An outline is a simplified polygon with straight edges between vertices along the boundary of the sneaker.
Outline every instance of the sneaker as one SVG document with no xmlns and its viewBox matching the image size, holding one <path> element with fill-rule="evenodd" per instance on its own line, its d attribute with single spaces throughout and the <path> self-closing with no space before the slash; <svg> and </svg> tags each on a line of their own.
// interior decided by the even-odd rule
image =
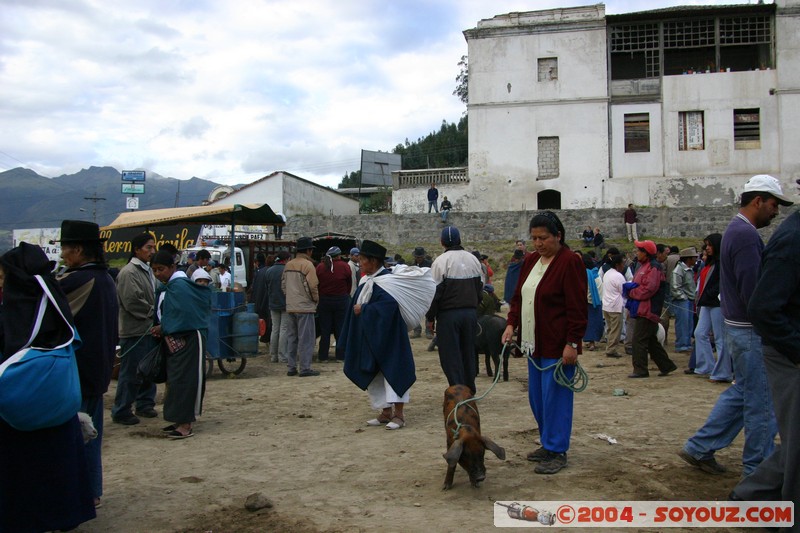
<svg viewBox="0 0 800 533">
<path fill-rule="evenodd" d="M 550 456 L 550 452 L 548 452 L 544 447 L 540 447 L 533 452 L 529 452 L 526 457 L 528 461 L 537 462 L 541 462 L 546 459 Z"/>
<path fill-rule="evenodd" d="M 298 373 L 296 369 L 295 370 L 291 370 L 287 371 L 287 376 L 294 376 L 298 375 Z"/>
<path fill-rule="evenodd" d="M 123 417 L 111 418 L 114 423 L 128 426 L 135 425 L 140 423 L 140 419 L 133 414 Z"/>
<path fill-rule="evenodd" d="M 320 372 L 315 370 L 307 370 L 299 373 L 299 377 L 303 377 L 318 376 L 320 375 Z"/>
<path fill-rule="evenodd" d="M 727 472 L 727 469 L 716 461 L 714 457 L 711 457 L 707 459 L 697 459 L 684 450 L 683 449 L 678 452 L 678 456 L 690 465 L 694 466 L 704 472 L 715 475 L 719 475 Z"/>
<path fill-rule="evenodd" d="M 154 418 L 158 417 L 158 415 L 157 411 L 153 408 L 146 408 L 148 409 L 137 410 L 136 413 L 137 416 L 147 418 Z"/>
<path fill-rule="evenodd" d="M 535 467 L 534 472 L 538 474 L 555 474 L 567 466 L 567 458 L 566 453 L 560 453 L 548 452 L 549 456 L 548 458 L 544 459 Z"/>
</svg>

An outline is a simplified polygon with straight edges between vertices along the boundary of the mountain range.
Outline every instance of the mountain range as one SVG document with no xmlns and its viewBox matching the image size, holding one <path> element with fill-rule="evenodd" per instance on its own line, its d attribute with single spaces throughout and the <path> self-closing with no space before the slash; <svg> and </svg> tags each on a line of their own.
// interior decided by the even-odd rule
<svg viewBox="0 0 800 533">
<path fill-rule="evenodd" d="M 61 221 L 67 219 L 95 221 L 101 226 L 109 224 L 122 212 L 126 211 L 126 197 L 131 196 L 121 192 L 121 172 L 112 167 L 92 167 L 73 174 L 67 174 L 52 178 L 41 176 L 32 170 L 20 167 L 0 173 L 0 250 L 11 248 L 11 230 L 22 228 L 37 228 L 60 227 Z M 200 205 L 218 184 L 211 181 L 194 177 L 188 180 L 180 180 L 146 172 L 145 194 L 139 195 L 139 209 L 151 209 Z"/>
</svg>

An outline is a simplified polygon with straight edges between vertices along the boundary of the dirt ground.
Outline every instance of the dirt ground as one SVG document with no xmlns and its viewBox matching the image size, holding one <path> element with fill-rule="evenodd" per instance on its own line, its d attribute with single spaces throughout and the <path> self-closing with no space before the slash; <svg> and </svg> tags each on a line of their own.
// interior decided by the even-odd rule
<svg viewBox="0 0 800 533">
<path fill-rule="evenodd" d="M 480 488 L 471 488 L 466 473 L 459 468 L 451 491 L 441 491 L 445 473 L 442 398 L 447 385 L 435 352 L 427 352 L 428 339 L 412 339 L 418 374 L 406 412 L 407 426 L 396 432 L 364 425 L 373 415 L 366 395 L 343 375 L 341 362 L 315 363 L 321 377 L 287 377 L 285 365 L 270 362 L 268 355 L 248 359 L 246 368 L 236 379 L 225 378 L 216 367 L 208 381 L 204 409 L 192 439 L 172 441 L 162 437 L 160 429 L 166 423 L 159 417 L 128 427 L 110 423 L 115 381 L 106 396 L 106 425 L 104 445 L 105 493 L 97 519 L 78 528 L 83 532 L 222 532 L 481 531 L 492 529 L 494 500 L 723 500 L 740 478 L 741 436 L 732 447 L 716 454 L 729 473 L 715 477 L 689 467 L 675 455 L 686 439 L 702 424 L 723 386 L 683 373 L 689 356 L 670 353 L 681 369 L 669 377 L 658 377 L 652 364 L 650 379 L 626 379 L 631 369 L 629 358 L 609 359 L 602 350 L 584 353 L 580 360 L 590 377 L 589 389 L 575 396 L 575 414 L 568 468 L 553 476 L 536 475 L 524 456 L 538 445 L 538 432 L 527 401 L 527 373 L 524 359 L 510 359 L 510 382 L 500 382 L 480 404 L 483 432 L 507 450 L 505 462 L 487 453 L 487 478 Z M 243 507 L 248 495 L 259 492 L 267 496 L 275 507 L 251 513 Z M 477 383 L 479 394 L 493 383 L 483 369 Z M 601 432 L 618 439 L 616 446 L 592 436 Z M 612 396 L 616 388 L 626 389 L 627 396 Z"/>
</svg>

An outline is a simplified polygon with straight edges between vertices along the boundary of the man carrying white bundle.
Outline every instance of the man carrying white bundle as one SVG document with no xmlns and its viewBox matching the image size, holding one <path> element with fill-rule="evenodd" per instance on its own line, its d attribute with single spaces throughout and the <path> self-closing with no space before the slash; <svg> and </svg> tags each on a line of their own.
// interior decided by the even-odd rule
<svg viewBox="0 0 800 533">
<path fill-rule="evenodd" d="M 404 406 L 409 400 L 409 390 L 416 379 L 414 362 L 408 332 L 417 325 L 428 308 L 435 292 L 435 284 L 427 268 L 399 265 L 390 273 L 383 265 L 387 249 L 372 241 L 364 240 L 360 249 L 360 264 L 363 275 L 353 298 L 353 304 L 347 315 L 339 340 L 345 352 L 344 374 L 363 390 L 368 390 L 372 407 L 381 411 L 377 418 L 367 421 L 368 425 L 377 426 L 386 424 L 386 429 L 393 430 L 405 426 Z"/>
</svg>

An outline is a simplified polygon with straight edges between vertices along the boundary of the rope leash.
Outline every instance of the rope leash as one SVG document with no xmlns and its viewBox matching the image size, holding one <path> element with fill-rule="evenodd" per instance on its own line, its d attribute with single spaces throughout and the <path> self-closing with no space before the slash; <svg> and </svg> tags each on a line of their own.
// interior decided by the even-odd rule
<svg viewBox="0 0 800 533">
<path fill-rule="evenodd" d="M 553 379 L 559 385 L 569 389 L 574 393 L 578 393 L 583 391 L 588 387 L 589 381 L 588 374 L 578 361 L 575 365 L 575 372 L 572 378 L 568 378 L 563 367 L 563 363 L 561 359 L 548 366 L 540 367 L 530 355 L 526 355 L 531 364 L 540 371 L 545 371 L 553 369 Z M 467 405 L 472 402 L 478 402 L 488 395 L 497 383 L 499 379 L 500 370 L 499 364 L 492 385 L 481 395 L 458 402 L 448 416 L 448 420 L 452 416 L 455 423 L 452 436 L 457 437 L 459 429 L 464 425 L 458 421 L 457 414 L 458 408 L 463 405 Z M 510 347 L 515 347 L 521 351 L 521 348 L 515 343 L 507 343 L 503 347 L 500 357 L 500 362 L 504 361 L 506 350 Z"/>
</svg>

